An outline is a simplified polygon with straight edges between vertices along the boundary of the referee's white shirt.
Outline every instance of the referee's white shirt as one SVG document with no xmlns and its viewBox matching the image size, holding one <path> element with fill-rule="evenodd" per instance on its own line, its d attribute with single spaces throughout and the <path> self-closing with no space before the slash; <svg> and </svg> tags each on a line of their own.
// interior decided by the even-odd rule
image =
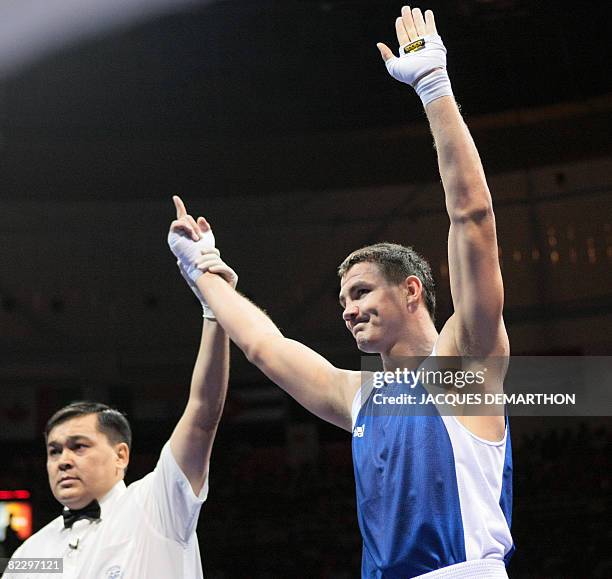
<svg viewBox="0 0 612 579">
<path fill-rule="evenodd" d="M 195 530 L 200 509 L 208 493 L 208 479 L 198 497 L 194 493 L 190 484 L 173 457 L 169 443 L 165 444 L 154 472 L 127 487 L 121 480 L 100 500 L 101 516 L 100 521 L 79 520 L 69 529 L 65 529 L 61 515 L 31 537 L 15 551 L 12 558 L 63 558 L 63 574 L 22 573 L 5 573 L 5 579 L 181 579 L 201 579 L 203 575 L 198 543 Z"/>
</svg>

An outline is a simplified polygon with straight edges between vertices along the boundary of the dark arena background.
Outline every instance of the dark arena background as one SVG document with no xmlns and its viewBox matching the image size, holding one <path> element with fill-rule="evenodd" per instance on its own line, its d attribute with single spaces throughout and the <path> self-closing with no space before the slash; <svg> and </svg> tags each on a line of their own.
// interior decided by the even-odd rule
<svg viewBox="0 0 612 579">
<path fill-rule="evenodd" d="M 239 289 L 266 310 L 288 336 L 301 340 L 344 368 L 359 369 L 360 357 L 340 317 L 336 266 L 353 249 L 382 239 L 412 245 L 430 260 L 438 286 L 439 321 L 450 315 L 446 238 L 448 222 L 431 139 L 420 102 L 411 89 L 390 79 L 374 43 L 395 45 L 392 24 L 401 4 L 386 0 L 228 1 L 151 3 L 146 15 L 140 2 L 107 2 L 108 14 L 74 8 L 64 16 L 31 13 L 29 28 L 14 8 L 0 5 L 0 372 L 0 501 L 28 505 L 34 532 L 60 513 L 47 485 L 42 429 L 48 417 L 62 405 L 76 399 L 97 399 L 126 410 L 135 434 L 127 483 L 150 471 L 184 407 L 201 327 L 201 309 L 180 277 L 165 241 L 174 212 L 170 195 L 180 194 L 194 214 L 208 216 L 225 259 L 240 274 Z M 612 351 L 612 78 L 609 72 L 612 32 L 605 2 L 465 0 L 429 3 L 448 50 L 448 67 L 456 96 L 480 150 L 494 201 L 505 286 L 505 318 L 514 355 L 610 355 Z M 203 506 L 198 529 L 205 576 L 209 578 L 356 578 L 362 547 L 357 526 L 349 434 L 310 416 L 233 350 L 229 397 L 213 453 L 209 499 Z M 513 534 L 517 549 L 508 571 L 511 578 L 612 578 L 610 491 L 610 408 L 601 408 L 602 417 L 511 418 L 515 467 Z M 0 514 L 0 537 L 8 523 Z"/>
</svg>

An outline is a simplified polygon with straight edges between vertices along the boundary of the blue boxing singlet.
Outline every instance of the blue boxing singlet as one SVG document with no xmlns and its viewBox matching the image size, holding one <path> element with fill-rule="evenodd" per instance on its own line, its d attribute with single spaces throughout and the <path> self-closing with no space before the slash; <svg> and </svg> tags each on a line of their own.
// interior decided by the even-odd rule
<svg viewBox="0 0 612 579">
<path fill-rule="evenodd" d="M 489 561 L 502 567 L 508 561 L 514 549 L 511 533 L 512 469 L 511 448 L 507 422 L 505 438 L 498 442 L 486 441 L 472 434 L 453 416 L 441 416 L 432 404 L 429 416 L 409 415 L 410 407 L 400 405 L 388 407 L 381 413 L 374 400 L 378 390 L 374 389 L 361 405 L 361 390 L 357 392 L 353 406 L 353 453 L 358 519 L 363 540 L 362 579 L 408 579 L 451 566 L 469 562 Z M 385 395 L 392 396 L 405 392 L 405 385 L 395 383 L 384 386 Z M 418 383 L 410 392 L 418 397 L 427 391 Z"/>
</svg>

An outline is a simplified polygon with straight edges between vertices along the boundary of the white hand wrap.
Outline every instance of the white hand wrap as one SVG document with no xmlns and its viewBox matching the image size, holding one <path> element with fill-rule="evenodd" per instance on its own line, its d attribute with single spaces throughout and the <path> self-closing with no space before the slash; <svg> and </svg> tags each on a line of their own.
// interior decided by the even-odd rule
<svg viewBox="0 0 612 579">
<path fill-rule="evenodd" d="M 418 39 L 400 47 L 399 57 L 392 57 L 386 61 L 386 67 L 392 77 L 413 87 L 425 106 L 431 102 L 443 96 L 452 96 L 453 94 L 449 78 L 446 69 L 446 49 L 439 34 L 431 34 Z"/>
<path fill-rule="evenodd" d="M 168 243 L 171 250 L 183 267 L 186 274 L 194 283 L 201 276 L 203 272 L 198 269 L 195 262 L 201 257 L 201 250 L 214 248 L 215 244 L 215 239 L 211 229 L 201 234 L 200 240 L 196 242 L 182 233 L 171 231 L 168 235 Z"/>
</svg>

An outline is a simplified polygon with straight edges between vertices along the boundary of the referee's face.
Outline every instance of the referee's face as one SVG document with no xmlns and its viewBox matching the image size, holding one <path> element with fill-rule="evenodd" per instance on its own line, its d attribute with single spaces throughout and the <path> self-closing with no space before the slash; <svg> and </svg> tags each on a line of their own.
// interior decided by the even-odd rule
<svg viewBox="0 0 612 579">
<path fill-rule="evenodd" d="M 106 435 L 98 430 L 98 418 L 96 414 L 89 414 L 70 419 L 55 426 L 49 433 L 47 441 L 47 469 L 51 491 L 58 501 L 69 508 L 82 508 L 94 499 L 100 499 L 122 478 L 129 456 L 127 446 L 124 442 L 113 446 Z"/>
</svg>

